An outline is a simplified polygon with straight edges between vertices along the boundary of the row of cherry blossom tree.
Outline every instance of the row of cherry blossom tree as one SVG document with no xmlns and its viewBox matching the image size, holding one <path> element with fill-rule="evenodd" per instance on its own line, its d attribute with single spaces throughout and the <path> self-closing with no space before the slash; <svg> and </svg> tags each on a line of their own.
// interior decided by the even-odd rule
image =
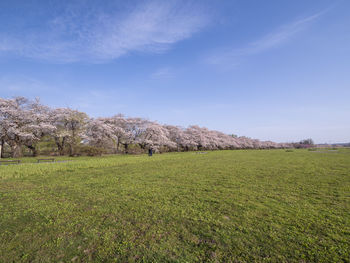
<svg viewBox="0 0 350 263">
<path fill-rule="evenodd" d="M 9 147 L 13 157 L 21 157 L 24 148 L 30 149 L 34 156 L 38 154 L 38 145 L 44 138 L 52 140 L 57 148 L 57 153 L 61 155 L 67 153 L 72 156 L 76 155 L 80 146 L 86 145 L 115 153 L 123 152 L 128 153 L 131 146 L 136 146 L 145 151 L 150 148 L 160 151 L 179 151 L 200 150 L 264 148 L 290 148 L 292 144 L 279 143 L 229 135 L 197 126 L 192 126 L 185 128 L 169 125 L 162 125 L 154 121 L 150 121 L 142 118 L 133 118 L 116 115 L 112 117 L 96 118 L 90 118 L 86 113 L 66 108 L 57 108 L 53 109 L 45 105 L 41 104 L 39 100 L 30 100 L 23 97 L 18 97 L 11 99 L 0 98 L 0 153 L 5 145 Z"/>
</svg>

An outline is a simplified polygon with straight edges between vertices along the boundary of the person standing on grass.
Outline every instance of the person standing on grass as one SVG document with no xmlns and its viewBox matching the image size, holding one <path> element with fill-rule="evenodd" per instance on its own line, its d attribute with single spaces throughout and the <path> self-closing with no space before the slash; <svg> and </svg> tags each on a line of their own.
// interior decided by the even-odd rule
<svg viewBox="0 0 350 263">
<path fill-rule="evenodd" d="M 153 152 L 153 149 L 151 148 L 149 148 L 148 155 L 151 156 L 152 156 Z"/>
</svg>

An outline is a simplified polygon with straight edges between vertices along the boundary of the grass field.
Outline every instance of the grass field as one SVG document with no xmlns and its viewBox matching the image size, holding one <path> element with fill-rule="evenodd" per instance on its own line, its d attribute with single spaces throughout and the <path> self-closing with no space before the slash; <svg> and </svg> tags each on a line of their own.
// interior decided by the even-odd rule
<svg viewBox="0 0 350 263">
<path fill-rule="evenodd" d="M 23 165 L 0 166 L 0 262 L 175 262 L 350 262 L 350 149 L 341 149 L 337 151 L 277 150 L 246 150 L 209 152 L 205 154 L 185 153 L 173 153 L 149 156 L 112 156 L 97 158 L 76 158 L 69 162 L 49 164 L 31 164 L 32 159 L 25 159 Z"/>
</svg>

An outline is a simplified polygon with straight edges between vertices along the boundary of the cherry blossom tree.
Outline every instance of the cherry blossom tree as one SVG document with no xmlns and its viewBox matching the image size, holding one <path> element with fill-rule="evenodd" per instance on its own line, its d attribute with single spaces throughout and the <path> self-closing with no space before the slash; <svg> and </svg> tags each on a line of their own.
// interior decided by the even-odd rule
<svg viewBox="0 0 350 263">
<path fill-rule="evenodd" d="M 120 143 L 124 146 L 125 152 L 126 153 L 128 153 L 128 149 L 130 144 L 139 144 L 141 148 L 145 147 L 147 144 L 144 143 L 144 138 L 143 134 L 145 131 L 147 127 L 149 121 L 146 120 L 142 118 L 125 118 L 124 120 L 119 122 L 124 132 L 123 136 L 120 139 Z"/>
<path fill-rule="evenodd" d="M 0 99 L 0 116 L 2 134 L 1 136 L 10 146 L 12 150 L 12 157 L 19 157 L 22 155 L 21 148 L 23 144 L 23 141 L 33 136 L 33 135 L 26 132 L 26 127 L 31 121 L 29 117 L 26 113 L 26 109 L 28 102 L 28 100 L 22 97 L 18 97 L 13 99 Z"/>
<path fill-rule="evenodd" d="M 126 154 L 130 145 L 137 145 L 144 150 L 148 148 L 159 149 L 163 148 L 169 151 L 176 150 L 211 150 L 234 149 L 254 149 L 289 148 L 299 144 L 279 144 L 269 141 L 262 141 L 243 136 L 229 135 L 213 130 L 195 125 L 185 128 L 169 125 L 164 125 L 141 118 L 127 118 L 120 114 L 106 118 L 90 119 L 85 113 L 67 108 L 52 109 L 43 105 L 37 100 L 32 101 L 22 97 L 18 97 L 11 99 L 0 98 L 0 156 L 2 156 L 2 151 L 5 144 L 11 147 L 14 158 L 21 156 L 23 147 L 28 147 L 36 156 L 38 143 L 46 136 L 50 136 L 54 141 L 61 156 L 68 149 L 70 155 L 75 155 L 76 147 L 83 142 L 95 146 L 111 149 L 114 153 L 118 153 L 120 145 L 124 146 L 124 150 Z"/>
<path fill-rule="evenodd" d="M 206 128 L 202 128 L 196 125 L 195 125 L 188 127 L 185 131 L 185 136 L 187 136 L 187 142 L 189 147 L 193 147 L 195 150 L 199 150 L 209 148 L 210 140 L 209 130 Z"/>
<path fill-rule="evenodd" d="M 1 119 L 0 121 L 0 158 L 3 158 L 3 151 L 5 143 L 5 136 L 3 132 L 3 130 L 1 124 Z"/>
<path fill-rule="evenodd" d="M 51 132 L 56 128 L 49 123 L 48 108 L 40 104 L 39 100 L 31 101 L 22 97 L 17 97 L 13 99 L 0 99 L 0 113 L 1 135 L 1 140 L 7 143 L 11 148 L 13 157 L 18 157 L 22 156 L 22 146 L 26 146 L 31 149 L 34 155 L 36 155 L 36 143 L 46 134 Z"/>
<path fill-rule="evenodd" d="M 114 152 L 117 153 L 119 152 L 119 145 L 123 143 L 124 147 L 130 143 L 131 143 L 131 136 L 126 130 L 128 126 L 127 121 L 122 114 L 119 114 L 109 118 L 101 118 L 101 120 L 111 128 L 112 137 L 114 138 Z"/>
<path fill-rule="evenodd" d="M 5 128 L 6 127 L 5 124 L 4 116 L 2 112 L 2 108 L 5 107 L 5 103 L 6 103 L 4 99 L 0 98 L 0 158 L 3 158 L 3 153 L 5 142 L 6 131 Z"/>
<path fill-rule="evenodd" d="M 97 119 L 92 120 L 87 124 L 86 131 L 84 137 L 84 139 L 86 139 L 90 145 L 101 147 L 109 147 L 109 145 L 114 144 L 117 140 L 117 138 L 114 132 L 114 127 L 109 123 L 104 120 L 106 119 L 99 118 Z"/>
<path fill-rule="evenodd" d="M 142 123 L 141 131 L 135 141 L 140 145 L 141 149 L 152 148 L 156 150 L 157 150 L 162 146 L 174 149 L 177 147 L 176 143 L 170 140 L 169 136 L 169 132 L 165 127 L 155 122 L 146 121 Z"/>
<path fill-rule="evenodd" d="M 185 148 L 186 143 L 187 144 L 185 140 L 185 135 L 184 130 L 182 127 L 170 125 L 164 125 L 163 127 L 167 130 L 168 138 L 169 140 L 175 144 L 176 144 L 176 150 L 179 151 L 184 148 Z"/>
<path fill-rule="evenodd" d="M 29 148 L 32 152 L 35 157 L 37 154 L 37 144 L 43 137 L 51 134 L 55 131 L 56 127 L 53 125 L 52 120 L 50 113 L 51 109 L 49 107 L 42 105 L 38 99 L 34 100 L 36 101 L 31 102 L 29 109 L 29 113 L 28 113 L 31 117 L 31 122 L 28 126 L 28 130 L 35 136 L 30 140 L 25 141 L 25 146 Z"/>
<path fill-rule="evenodd" d="M 53 124 L 56 128 L 52 135 L 58 148 L 59 154 L 64 156 L 64 150 L 67 145 L 69 149 L 69 155 L 75 155 L 75 148 L 80 142 L 84 135 L 85 131 L 89 118 L 85 113 L 67 108 L 58 108 L 53 110 L 50 114 L 52 119 Z"/>
</svg>

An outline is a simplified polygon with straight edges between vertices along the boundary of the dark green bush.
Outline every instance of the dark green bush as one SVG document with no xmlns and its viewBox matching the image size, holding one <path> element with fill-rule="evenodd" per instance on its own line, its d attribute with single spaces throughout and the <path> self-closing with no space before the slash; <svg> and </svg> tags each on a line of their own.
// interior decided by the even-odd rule
<svg viewBox="0 0 350 263">
<path fill-rule="evenodd" d="M 318 149 L 314 148 L 309 148 L 308 151 L 316 151 Z"/>
<path fill-rule="evenodd" d="M 79 156 L 83 155 L 84 156 L 100 156 L 104 153 L 104 149 L 102 148 L 97 147 L 93 146 L 85 145 L 80 145 L 76 150 L 76 155 Z"/>
</svg>

